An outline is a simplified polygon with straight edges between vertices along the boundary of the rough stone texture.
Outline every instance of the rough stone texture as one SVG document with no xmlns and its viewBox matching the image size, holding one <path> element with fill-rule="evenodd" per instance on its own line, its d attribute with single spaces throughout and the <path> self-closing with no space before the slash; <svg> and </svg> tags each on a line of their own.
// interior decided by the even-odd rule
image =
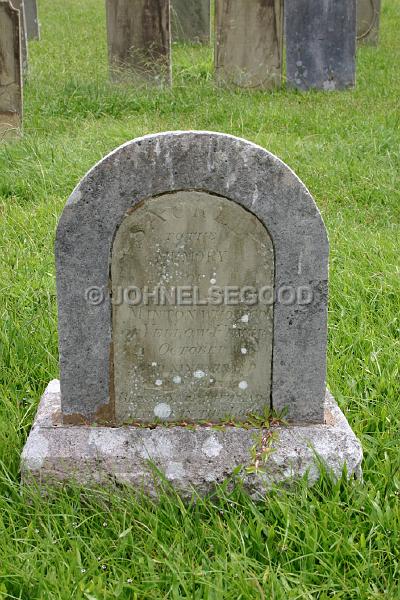
<svg viewBox="0 0 400 600">
<path fill-rule="evenodd" d="M 329 246 L 323 221 L 310 193 L 287 165 L 261 147 L 229 135 L 206 132 L 168 132 L 144 137 L 125 144 L 107 156 L 86 175 L 69 198 L 59 222 L 56 239 L 56 258 L 62 403 L 65 423 L 115 423 L 113 400 L 110 390 L 112 345 L 111 302 L 109 286 L 109 264 L 114 235 L 126 212 L 144 199 L 179 190 L 197 190 L 219 195 L 238 203 L 256 216 L 267 229 L 272 239 L 275 252 L 275 289 L 304 286 L 312 292 L 313 301 L 307 305 L 276 303 L 274 310 L 274 339 L 272 377 L 272 404 L 277 411 L 287 406 L 289 419 L 307 422 L 323 422 L 326 364 L 328 261 Z M 85 293 L 92 286 L 97 286 L 104 293 L 104 302 L 97 306 L 88 304 Z"/>
<path fill-rule="evenodd" d="M 40 28 L 38 16 L 37 4 L 37 0 L 24 0 L 25 7 L 25 11 L 27 34 L 28 40 L 40 40 Z"/>
<path fill-rule="evenodd" d="M 216 0 L 215 7 L 215 64 L 217 81 L 224 83 L 236 85 L 241 87 L 270 89 L 281 85 L 282 71 L 283 41 L 283 0 Z"/>
<path fill-rule="evenodd" d="M 296 0 L 285 4 L 286 34 L 287 85 L 304 91 L 313 88 L 329 91 L 352 87 L 355 83 L 356 10 L 356 0 L 321 0 L 317 3 L 313 0 Z"/>
<path fill-rule="evenodd" d="M 245 419 L 251 413 L 264 414 L 265 408 L 270 408 L 273 324 L 274 255 L 272 241 L 266 229 L 255 216 L 231 200 L 195 191 L 181 191 L 145 200 L 126 214 L 116 234 L 112 248 L 111 275 L 113 326 L 113 364 L 116 424 L 140 420 L 149 423 L 159 420 L 199 422 L 206 420 L 215 423 L 226 418 Z M 239 290 L 267 290 L 266 303 L 254 303 L 254 294 L 240 301 L 240 295 L 233 295 L 234 285 Z M 226 300 L 221 304 L 213 303 L 218 289 L 224 293 Z M 147 290 L 152 294 L 157 289 L 166 293 L 156 298 L 147 296 Z M 123 291 L 130 290 L 130 297 L 124 297 Z"/>
<path fill-rule="evenodd" d="M 128 82 L 152 84 L 171 84 L 171 42 L 170 19 L 170 0 L 106 0 L 108 47 L 111 79 L 115 82 Z"/>
<path fill-rule="evenodd" d="M 380 22 L 381 0 L 357 0 L 357 40 L 359 44 L 363 43 L 373 45 L 377 45 L 379 40 L 379 26 Z"/>
<path fill-rule="evenodd" d="M 174 41 L 179 41 L 201 43 L 209 44 L 210 39 L 210 0 L 172 0 L 171 6 L 172 16 L 172 37 Z"/>
<path fill-rule="evenodd" d="M 232 475 L 235 470 L 240 470 L 238 477 L 243 480 L 246 490 L 255 497 L 262 497 L 272 484 L 288 483 L 308 473 L 309 483 L 314 483 L 319 474 L 317 455 L 336 478 L 340 476 L 345 464 L 349 476 L 361 477 L 362 449 L 343 414 L 327 390 L 325 404 L 325 424 L 304 426 L 296 425 L 274 427 L 268 430 L 257 429 L 197 427 L 193 429 L 178 427 L 139 428 L 131 427 L 112 428 L 102 427 L 62 426 L 59 382 L 55 379 L 49 385 L 42 399 L 36 419 L 23 452 L 21 468 L 23 482 L 28 483 L 34 480 L 43 485 L 74 480 L 84 485 L 129 484 L 150 494 L 157 494 L 157 480 L 154 476 L 154 466 L 173 484 L 182 496 L 189 497 L 194 489 L 200 494 L 211 492 L 216 484 L 221 483 Z M 256 439 L 267 439 L 271 434 L 273 450 L 262 469 L 255 473 L 248 472 L 253 466 Z"/>
<path fill-rule="evenodd" d="M 22 71 L 25 76 L 28 70 L 28 59 L 27 26 L 26 22 L 25 1 L 23 0 L 12 0 L 12 5 L 20 11 L 20 27 L 21 45 L 21 49 Z"/>
<path fill-rule="evenodd" d="M 23 89 L 20 38 L 20 13 L 7 1 L 0 1 L 0 141 L 12 139 L 20 134 L 22 126 L 22 120 L 23 102 L 22 97 Z"/>
</svg>

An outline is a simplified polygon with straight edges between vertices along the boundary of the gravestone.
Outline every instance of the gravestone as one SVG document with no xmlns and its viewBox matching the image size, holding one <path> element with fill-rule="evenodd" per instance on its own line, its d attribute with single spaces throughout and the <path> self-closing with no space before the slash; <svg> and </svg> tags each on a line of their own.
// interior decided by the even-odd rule
<svg viewBox="0 0 400 600">
<path fill-rule="evenodd" d="M 4 1 L 0 0 L 0 142 L 17 136 L 21 133 L 22 123 L 23 102 L 22 98 L 23 88 L 21 73 L 22 69 L 21 60 L 20 29 L 20 12 L 14 8 L 8 0 Z"/>
<path fill-rule="evenodd" d="M 215 66 L 217 80 L 222 83 L 236 85 L 240 87 L 270 89 L 281 85 L 282 73 L 283 39 L 283 0 L 215 0 Z"/>
<path fill-rule="evenodd" d="M 27 32 L 27 36 L 28 40 L 40 40 L 40 29 L 38 15 L 37 4 L 37 0 L 24 0 L 25 9 L 25 13 Z"/>
<path fill-rule="evenodd" d="M 260 147 L 231 136 L 206 132 L 175 132 L 148 136 L 123 145 L 94 167 L 73 192 L 60 219 L 56 239 L 56 258 L 61 382 L 53 381 L 47 388 L 22 457 L 22 478 L 46 481 L 75 478 L 86 484 L 110 481 L 127 482 L 155 492 L 149 460 L 187 496 L 194 485 L 202 494 L 238 471 L 248 490 L 261 494 L 266 485 L 310 473 L 310 482 L 318 476 L 316 452 L 338 476 L 346 462 L 349 474 L 360 475 L 361 447 L 326 387 L 328 240 L 321 216 L 308 190 L 284 163 Z M 270 411 L 287 411 L 288 425 L 278 420 L 266 423 Z M 264 470 L 258 464 L 271 443 L 273 447 Z"/>
<path fill-rule="evenodd" d="M 108 49 L 111 79 L 115 82 L 128 82 L 154 84 L 171 84 L 170 11 L 170 0 L 107 0 L 106 5 L 107 19 Z"/>
<path fill-rule="evenodd" d="M 12 0 L 13 7 L 20 11 L 20 27 L 21 45 L 21 49 L 22 71 L 25 76 L 28 70 L 28 54 L 27 31 L 25 5 L 24 0 Z"/>
<path fill-rule="evenodd" d="M 379 34 L 380 13 L 381 7 L 381 0 L 357 0 L 357 42 L 362 43 L 376 45 L 378 44 Z"/>
<path fill-rule="evenodd" d="M 172 0 L 171 8 L 172 14 L 172 36 L 174 41 L 192 42 L 208 44 L 210 40 L 210 0 Z"/>
<path fill-rule="evenodd" d="M 289 87 L 305 90 L 312 88 L 329 91 L 342 89 L 354 86 L 355 82 L 356 9 L 355 0 L 322 0 L 318 2 L 311 0 L 297 0 L 285 4 L 286 39 L 287 83 Z"/>
</svg>

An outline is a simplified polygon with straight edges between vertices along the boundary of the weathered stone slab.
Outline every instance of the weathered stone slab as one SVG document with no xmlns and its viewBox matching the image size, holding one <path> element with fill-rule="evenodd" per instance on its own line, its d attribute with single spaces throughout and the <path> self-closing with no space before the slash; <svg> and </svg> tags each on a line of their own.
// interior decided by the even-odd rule
<svg viewBox="0 0 400 600">
<path fill-rule="evenodd" d="M 59 383 L 56 379 L 50 383 L 42 399 L 37 416 L 22 455 L 21 471 L 23 483 L 38 482 L 41 486 L 74 480 L 85 486 L 129 484 L 154 496 L 159 488 L 154 466 L 169 480 L 183 497 L 190 498 L 194 492 L 203 495 L 212 492 L 215 486 L 235 474 L 232 485 L 240 478 L 245 488 L 255 499 L 261 499 L 273 484 L 288 484 L 308 474 L 308 483 L 313 484 L 319 476 L 318 457 L 335 478 L 339 478 L 345 465 L 348 477 L 361 478 L 362 448 L 332 396 L 327 390 L 324 406 L 324 424 L 276 426 L 269 429 L 246 429 L 238 427 L 158 427 L 154 429 L 139 427 L 65 427 L 61 419 L 61 403 Z M 261 458 L 256 470 L 254 458 L 265 443 L 271 450 L 265 463 Z"/>
<path fill-rule="evenodd" d="M 171 57 L 170 4 L 169 0 L 106 0 L 107 17 L 108 49 L 111 77 L 114 82 L 129 82 L 153 84 L 171 84 Z"/>
<path fill-rule="evenodd" d="M 22 71 L 25 76 L 28 70 L 28 53 L 27 30 L 26 17 L 24 0 L 12 0 L 12 5 L 20 11 L 20 26 L 21 48 Z"/>
<path fill-rule="evenodd" d="M 320 461 L 338 478 L 346 465 L 348 475 L 361 476 L 362 448 L 325 386 L 327 306 L 328 242 L 322 219 L 307 189 L 284 163 L 258 146 L 231 136 L 207 132 L 173 132 L 143 137 L 121 146 L 94 167 L 73 192 L 60 219 L 56 239 L 56 254 L 61 382 L 51 382 L 42 399 L 36 419 L 23 452 L 21 468 L 23 482 L 38 481 L 41 485 L 73 480 L 85 485 L 130 484 L 157 495 L 158 483 L 154 468 L 163 474 L 184 497 L 211 492 L 217 483 L 241 480 L 252 497 L 262 497 L 273 483 L 288 483 L 307 474 L 310 484 L 317 480 Z M 271 414 L 270 409 L 287 410 L 290 426 Z"/>
<path fill-rule="evenodd" d="M 25 13 L 27 32 L 27 36 L 28 40 L 40 40 L 40 28 L 38 16 L 37 4 L 37 0 L 24 0 L 25 8 Z"/>
<path fill-rule="evenodd" d="M 23 93 L 20 36 L 20 13 L 7 1 L 0 1 L 0 141 L 10 139 L 19 135 L 21 131 L 22 125 L 23 102 L 22 95 Z"/>
<path fill-rule="evenodd" d="M 56 250 L 62 409 L 65 423 L 94 423 L 119 424 L 125 409 L 116 414 L 113 314 L 114 302 L 110 274 L 117 231 L 130 212 L 146 201 L 163 203 L 163 195 L 188 190 L 185 202 L 214 202 L 216 207 L 232 201 L 258 220 L 271 238 L 275 256 L 271 401 L 276 410 L 287 408 L 289 419 L 305 422 L 323 422 L 326 362 L 328 259 L 329 248 L 325 227 L 311 195 L 289 167 L 261 147 L 231 136 L 207 132 L 173 132 L 144 137 L 125 144 L 105 158 L 90 171 L 71 195 L 59 223 L 56 242 Z M 239 241 L 221 241 L 221 251 L 232 251 L 231 264 L 222 270 L 200 271 L 193 260 L 193 275 L 205 274 L 211 280 L 231 273 L 236 268 L 239 286 L 248 278 L 251 284 L 257 280 L 257 261 L 247 235 L 242 234 L 242 248 L 253 254 L 253 270 L 248 270 L 244 251 L 239 255 Z M 155 232 L 142 231 L 140 244 L 134 238 L 128 248 L 128 267 L 153 276 L 155 267 L 146 262 L 155 237 L 165 226 L 155 225 Z M 158 418 L 174 420 L 181 413 L 168 402 L 157 402 L 169 406 L 171 413 L 158 409 Z M 232 337 L 226 335 L 220 363 L 232 357 Z M 146 334 L 137 331 L 138 339 L 145 342 L 144 351 L 151 361 L 153 349 Z M 168 362 L 163 365 L 162 377 L 181 376 Z M 188 221 L 181 233 L 188 234 L 204 231 Z M 143 389 L 150 378 L 139 382 L 143 394 L 153 395 L 155 379 L 151 379 L 150 390 Z M 268 330 L 267 317 L 257 316 L 259 330 Z M 267 284 L 272 262 L 270 257 L 263 267 Z M 270 371 L 267 345 L 263 351 L 265 371 Z M 164 258 L 171 247 L 159 238 Z M 237 361 L 231 366 L 241 377 L 244 372 Z M 230 374 L 226 389 L 230 391 L 234 381 L 234 374 Z M 235 356 L 240 358 L 242 345 L 236 341 Z M 204 242 L 204 250 L 215 249 L 210 241 Z M 174 212 L 172 205 L 167 218 L 169 224 Z M 171 332 L 169 342 L 172 346 L 176 339 Z M 140 356 L 142 343 L 134 346 Z M 232 391 L 232 407 L 238 406 Z M 251 316 L 240 322 L 252 324 Z M 240 216 L 238 227 L 247 221 Z M 148 372 L 162 379 L 157 372 Z M 266 398 L 268 386 L 264 380 Z"/>
<path fill-rule="evenodd" d="M 217 422 L 225 418 L 244 419 L 251 414 L 262 414 L 270 407 L 271 389 L 273 305 L 255 304 L 251 291 L 268 287 L 268 295 L 272 301 L 274 282 L 274 254 L 272 242 L 267 230 L 256 217 L 234 202 L 217 196 L 195 191 L 181 191 L 145 200 L 127 213 L 117 231 L 112 249 L 111 274 L 113 305 L 114 393 L 117 423 L 137 421 L 152 422 L 156 419 L 197 422 L 203 420 Z M 148 298 L 138 296 L 147 287 L 149 291 L 162 290 L 168 295 Z M 132 291 L 130 302 L 124 302 L 122 292 L 128 289 Z"/>
<path fill-rule="evenodd" d="M 171 8 L 172 14 L 172 36 L 174 41 L 202 43 L 207 44 L 210 40 L 210 0 L 172 0 Z"/>
<path fill-rule="evenodd" d="M 236 85 L 241 87 L 269 89 L 281 85 L 282 71 L 283 41 L 283 0 L 216 0 L 215 7 L 215 65 L 217 81 L 224 83 Z"/>
<path fill-rule="evenodd" d="M 357 0 L 357 40 L 359 44 L 363 43 L 377 46 L 379 38 L 380 10 L 381 12 L 381 0 Z"/>
<path fill-rule="evenodd" d="M 289 87 L 305 90 L 312 88 L 329 91 L 342 89 L 354 86 L 355 82 L 356 11 L 355 0 L 321 0 L 317 3 L 313 0 L 297 0 L 286 4 L 286 39 L 287 83 Z"/>
</svg>

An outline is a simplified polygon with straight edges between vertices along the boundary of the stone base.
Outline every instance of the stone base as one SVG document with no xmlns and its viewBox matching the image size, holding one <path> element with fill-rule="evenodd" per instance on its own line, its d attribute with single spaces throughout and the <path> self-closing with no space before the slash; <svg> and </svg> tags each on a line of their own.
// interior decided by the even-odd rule
<svg viewBox="0 0 400 600">
<path fill-rule="evenodd" d="M 267 429 L 231 427 L 219 428 L 199 426 L 195 428 L 159 426 L 155 428 L 63 426 L 61 420 L 61 403 L 59 380 L 53 380 L 48 386 L 42 398 L 34 424 L 22 454 L 22 480 L 26 483 L 35 480 L 41 485 L 72 480 L 84 485 L 129 484 L 154 495 L 157 488 L 156 468 L 169 480 L 182 496 L 189 497 L 194 488 L 199 494 L 206 494 L 233 474 L 242 479 L 245 487 L 253 497 L 258 497 L 274 483 L 287 483 L 308 474 L 310 485 L 318 478 L 320 459 L 335 477 L 339 477 L 345 464 L 349 476 L 361 477 L 362 448 L 331 394 L 327 390 L 325 406 L 325 425 L 280 425 Z"/>
</svg>

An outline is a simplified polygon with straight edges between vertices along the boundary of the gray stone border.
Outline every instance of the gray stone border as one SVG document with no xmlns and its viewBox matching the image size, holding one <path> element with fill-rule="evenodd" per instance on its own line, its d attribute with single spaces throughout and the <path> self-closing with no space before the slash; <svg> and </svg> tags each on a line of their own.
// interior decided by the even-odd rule
<svg viewBox="0 0 400 600">
<path fill-rule="evenodd" d="M 290 420 L 323 423 L 326 365 L 328 263 L 329 246 L 323 221 L 312 197 L 304 185 L 287 165 L 263 148 L 242 139 L 219 133 L 190 131 L 164 133 L 146 136 L 122 145 L 93 167 L 74 190 L 66 205 L 58 226 L 56 241 L 56 256 L 62 407 L 65 423 L 114 423 L 112 388 L 111 305 L 109 294 L 109 259 L 114 235 L 127 210 L 146 198 L 169 192 L 188 189 L 206 191 L 235 201 L 258 217 L 268 230 L 273 240 L 276 264 L 275 284 L 277 289 L 286 285 L 312 287 L 314 302 L 306 306 L 277 304 L 275 308 L 272 401 L 274 408 L 278 410 L 287 407 Z M 104 290 L 106 298 L 100 306 L 92 306 L 85 301 L 85 290 L 93 285 Z"/>
<path fill-rule="evenodd" d="M 71 481 L 87 486 L 128 484 L 151 495 L 157 495 L 158 483 L 154 467 L 187 499 L 194 493 L 203 495 L 213 491 L 215 487 L 236 473 L 247 491 L 255 498 L 263 498 L 268 488 L 275 484 L 289 483 L 306 475 L 310 485 L 319 477 L 321 462 L 335 478 L 340 477 L 345 464 L 348 477 L 361 478 L 362 450 L 360 443 L 330 393 L 325 391 L 325 424 L 277 426 L 267 430 L 259 429 L 197 427 L 193 429 L 181 427 L 159 427 L 155 428 L 62 426 L 59 380 L 53 380 L 48 386 L 42 398 L 34 424 L 22 454 L 21 469 L 23 483 L 37 482 L 43 486 Z M 255 471 L 254 453 L 260 441 L 269 440 L 266 447 L 272 450 L 266 458 L 261 458 L 259 470 Z"/>
</svg>

